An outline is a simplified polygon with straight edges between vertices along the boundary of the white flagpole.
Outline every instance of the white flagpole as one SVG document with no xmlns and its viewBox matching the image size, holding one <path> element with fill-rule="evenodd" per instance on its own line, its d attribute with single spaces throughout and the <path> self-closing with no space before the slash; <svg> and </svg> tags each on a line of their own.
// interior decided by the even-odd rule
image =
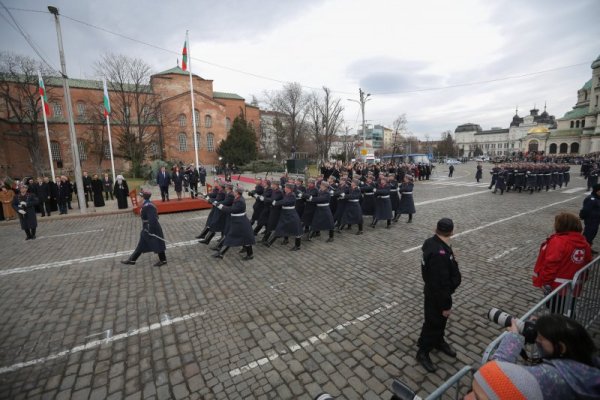
<svg viewBox="0 0 600 400">
<path fill-rule="evenodd" d="M 51 181 L 54 181 L 55 177 L 55 173 L 54 169 L 51 148 L 51 144 L 49 136 L 49 133 L 45 108 L 44 96 L 40 94 L 42 106 L 42 111 L 44 123 L 46 139 L 47 143 L 49 159 L 51 172 Z M 39 81 L 38 85 L 43 82 L 40 70 L 38 71 Z M 44 94 L 46 93 L 45 84 L 44 86 Z"/>
<path fill-rule="evenodd" d="M 195 165 L 194 169 L 197 170 L 199 165 L 198 146 L 197 139 L 196 120 L 194 100 L 194 95 L 193 82 L 191 68 L 191 58 L 189 40 L 188 34 L 189 30 L 186 30 L 186 38 L 185 42 L 187 47 L 187 67 L 189 72 L 190 88 L 191 102 L 192 114 L 193 130 L 193 134 L 195 154 Z"/>
<path fill-rule="evenodd" d="M 105 111 L 106 115 L 107 128 L 108 132 L 109 145 L 110 155 L 112 174 L 113 184 L 116 183 L 115 170 L 114 161 L 113 150 L 111 133 L 110 124 L 110 118 L 109 113 Z M 106 79 L 103 79 L 104 92 L 103 95 L 108 97 L 107 85 L 106 84 Z"/>
</svg>

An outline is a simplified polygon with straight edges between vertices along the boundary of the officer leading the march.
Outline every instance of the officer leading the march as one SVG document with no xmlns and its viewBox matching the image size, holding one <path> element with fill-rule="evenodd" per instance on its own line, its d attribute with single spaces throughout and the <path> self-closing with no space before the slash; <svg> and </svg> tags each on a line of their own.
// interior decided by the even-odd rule
<svg viewBox="0 0 600 400">
<path fill-rule="evenodd" d="M 425 319 L 418 342 L 418 351 L 416 357 L 417 361 L 429 372 L 434 372 L 436 369 L 429 355 L 431 350 L 437 349 L 451 357 L 456 357 L 456 353 L 453 349 L 444 339 L 445 327 L 452 308 L 452 295 L 461 283 L 461 274 L 449 243 L 454 229 L 453 221 L 448 218 L 442 218 L 437 223 L 435 235 L 425 241 L 422 247 L 423 254 L 422 263 L 422 276 L 425 283 L 424 290 L 424 313 Z"/>
</svg>

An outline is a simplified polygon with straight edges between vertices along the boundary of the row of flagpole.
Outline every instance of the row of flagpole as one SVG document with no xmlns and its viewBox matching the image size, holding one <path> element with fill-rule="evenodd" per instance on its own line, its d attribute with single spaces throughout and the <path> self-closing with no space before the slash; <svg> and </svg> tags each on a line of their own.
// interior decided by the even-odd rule
<svg viewBox="0 0 600 400">
<path fill-rule="evenodd" d="M 189 72 L 193 134 L 194 140 L 195 162 L 195 170 L 199 167 L 198 145 L 196 123 L 197 125 L 194 101 L 194 93 L 190 59 L 189 55 L 188 36 L 188 31 L 186 31 L 186 38 L 184 44 L 182 55 L 182 69 Z M 38 71 L 39 87 L 39 92 L 42 105 L 42 111 L 44 123 L 47 146 L 52 179 L 56 177 L 54 169 L 52 152 L 47 119 L 50 115 L 50 110 L 47 98 L 44 82 L 40 71 Z M 106 79 L 103 80 L 104 115 L 106 119 L 110 153 L 112 176 L 113 182 L 116 182 L 116 178 L 114 160 L 110 122 L 110 117 L 111 109 L 107 86 Z"/>
</svg>

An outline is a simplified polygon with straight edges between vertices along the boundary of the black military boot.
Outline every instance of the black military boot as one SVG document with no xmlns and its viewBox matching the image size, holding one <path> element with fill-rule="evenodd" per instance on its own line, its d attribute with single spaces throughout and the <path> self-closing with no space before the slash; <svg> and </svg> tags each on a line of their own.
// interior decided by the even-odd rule
<svg viewBox="0 0 600 400">
<path fill-rule="evenodd" d="M 31 239 L 36 239 L 36 228 L 32 228 L 30 232 L 31 232 Z"/>
<path fill-rule="evenodd" d="M 274 232 L 271 232 L 268 238 L 263 244 L 267 247 L 271 247 L 274 242 L 275 242 L 277 238 Z"/>
<path fill-rule="evenodd" d="M 255 236 L 259 233 L 263 226 L 263 225 L 258 224 L 254 229 L 253 231 Z"/>
<path fill-rule="evenodd" d="M 208 226 L 203 229 L 204 230 L 200 233 L 201 234 L 195 237 L 198 239 L 203 239 L 209 231 L 209 227 Z"/>
<path fill-rule="evenodd" d="M 245 246 L 246 254 L 242 259 L 248 261 L 246 260 L 251 260 L 254 258 L 253 255 L 253 249 L 251 245 L 247 245 L 249 246 Z"/>
<path fill-rule="evenodd" d="M 328 242 L 329 243 L 334 241 L 334 230 L 329 230 L 329 237 L 326 242 Z"/>
<path fill-rule="evenodd" d="M 375 228 L 376 225 L 378 221 L 376 218 L 373 218 L 373 220 L 371 224 L 371 227 L 374 228 Z"/>
<path fill-rule="evenodd" d="M 207 244 L 207 246 L 215 235 L 215 232 L 209 231 L 209 232 L 204 238 L 199 240 L 199 243 Z"/>
<path fill-rule="evenodd" d="M 409 215 L 409 219 L 408 219 L 407 223 L 412 223 L 413 214 L 407 214 Z"/>
<path fill-rule="evenodd" d="M 289 239 L 286 235 L 281 243 L 281 245 L 285 245 L 289 244 Z"/>
<path fill-rule="evenodd" d="M 394 216 L 393 221 L 394 223 L 398 222 L 398 220 L 400 216 L 400 214 L 396 211 L 394 211 Z"/>
<path fill-rule="evenodd" d="M 363 233 L 363 224 L 358 224 L 358 230 L 356 234 L 357 235 L 362 235 Z"/>
<path fill-rule="evenodd" d="M 294 247 L 289 251 L 297 251 L 301 249 L 301 237 L 297 237 L 295 238 Z"/>
<path fill-rule="evenodd" d="M 423 352 L 419 351 L 416 356 L 416 360 L 423 366 L 426 371 L 432 373 L 436 371 L 436 368 L 433 363 L 428 353 Z"/>
<path fill-rule="evenodd" d="M 387 220 L 386 229 L 390 229 L 391 225 L 391 219 L 389 219 Z"/>
<path fill-rule="evenodd" d="M 213 257 L 216 258 L 223 259 L 225 254 L 228 250 L 230 248 L 227 246 L 223 246 L 217 253 L 213 254 Z"/>
</svg>

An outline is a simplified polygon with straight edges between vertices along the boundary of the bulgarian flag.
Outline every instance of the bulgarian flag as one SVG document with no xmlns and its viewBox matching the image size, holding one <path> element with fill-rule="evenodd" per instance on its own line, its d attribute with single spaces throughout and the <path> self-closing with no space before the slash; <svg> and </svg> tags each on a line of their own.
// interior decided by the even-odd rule
<svg viewBox="0 0 600 400">
<path fill-rule="evenodd" d="M 50 108 L 48 102 L 47 96 L 43 80 L 40 72 L 38 70 L 39 86 L 39 93 L 43 103 L 44 113 L 47 118 L 50 117 Z"/>
<path fill-rule="evenodd" d="M 110 102 L 107 89 L 106 81 L 107 80 L 103 79 L 103 85 L 104 93 L 103 97 L 104 109 L 104 117 L 106 117 L 110 114 L 111 110 L 110 106 Z"/>
<path fill-rule="evenodd" d="M 188 50 L 187 41 L 188 43 L 187 36 L 187 32 L 186 34 L 186 39 L 185 39 L 183 48 L 182 53 L 182 70 L 185 71 L 187 70 L 188 65 Z"/>
</svg>

